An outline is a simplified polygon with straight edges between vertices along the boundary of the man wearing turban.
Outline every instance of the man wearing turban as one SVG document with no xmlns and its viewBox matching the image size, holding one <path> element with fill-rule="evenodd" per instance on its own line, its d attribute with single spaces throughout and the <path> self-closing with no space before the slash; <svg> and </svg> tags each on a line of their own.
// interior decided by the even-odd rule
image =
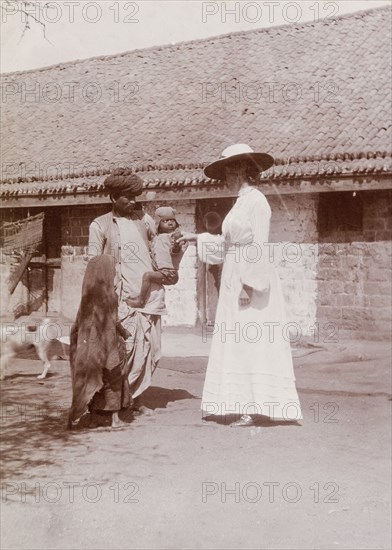
<svg viewBox="0 0 392 550">
<path fill-rule="evenodd" d="M 139 208 L 135 199 L 143 191 L 143 182 L 137 175 L 128 170 L 117 170 L 105 180 L 104 185 L 112 203 L 112 211 L 93 220 L 89 232 L 89 257 L 108 253 L 116 259 L 116 273 L 114 281 L 115 290 L 119 298 L 119 319 L 123 326 L 129 333 L 126 343 L 127 353 L 126 372 L 134 402 L 134 408 L 142 412 L 149 412 L 141 403 L 140 396 L 150 386 L 153 373 L 161 356 L 161 315 L 166 313 L 163 285 L 152 284 L 145 306 L 138 308 L 128 306 L 125 299 L 135 297 L 139 293 L 144 273 L 153 270 L 150 252 L 150 240 L 155 231 L 155 224 L 153 219 Z"/>
</svg>

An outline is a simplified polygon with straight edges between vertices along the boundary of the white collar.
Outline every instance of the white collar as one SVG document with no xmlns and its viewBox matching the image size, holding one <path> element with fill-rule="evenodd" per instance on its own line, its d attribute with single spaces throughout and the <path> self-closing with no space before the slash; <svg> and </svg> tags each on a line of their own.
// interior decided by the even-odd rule
<svg viewBox="0 0 392 550">
<path fill-rule="evenodd" d="M 238 197 L 242 197 L 243 196 L 256 189 L 255 188 L 254 186 L 247 186 L 243 188 L 238 192 Z"/>
</svg>

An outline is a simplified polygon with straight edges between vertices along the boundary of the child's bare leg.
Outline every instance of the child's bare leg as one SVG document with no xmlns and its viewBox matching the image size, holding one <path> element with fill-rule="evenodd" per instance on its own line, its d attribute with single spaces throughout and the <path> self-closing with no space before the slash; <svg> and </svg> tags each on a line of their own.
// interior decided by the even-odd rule
<svg viewBox="0 0 392 550">
<path fill-rule="evenodd" d="M 149 292 L 150 288 L 153 283 L 162 284 L 164 280 L 164 275 L 157 271 L 155 272 L 148 272 L 144 273 L 142 281 L 142 285 L 140 293 L 138 297 L 134 298 L 127 298 L 126 303 L 132 307 L 143 307 L 146 301 L 147 296 Z"/>
<path fill-rule="evenodd" d="M 124 423 L 119 417 L 119 411 L 114 411 L 112 414 L 112 422 L 111 427 L 114 428 L 122 427 L 127 425 L 125 421 Z"/>
</svg>

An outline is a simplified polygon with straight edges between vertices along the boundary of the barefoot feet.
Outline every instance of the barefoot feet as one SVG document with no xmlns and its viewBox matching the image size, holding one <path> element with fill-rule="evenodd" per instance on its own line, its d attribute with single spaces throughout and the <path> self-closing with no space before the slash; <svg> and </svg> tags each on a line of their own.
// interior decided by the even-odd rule
<svg viewBox="0 0 392 550">
<path fill-rule="evenodd" d="M 125 427 L 127 426 L 127 423 L 121 420 L 120 420 L 118 411 L 112 413 L 112 422 L 111 426 L 113 430 L 114 429 Z"/>
</svg>

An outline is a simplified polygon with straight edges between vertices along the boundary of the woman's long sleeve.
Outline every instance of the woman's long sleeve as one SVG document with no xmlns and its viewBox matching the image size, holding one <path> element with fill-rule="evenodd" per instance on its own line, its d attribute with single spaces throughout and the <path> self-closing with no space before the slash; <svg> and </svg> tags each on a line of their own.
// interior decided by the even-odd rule
<svg viewBox="0 0 392 550">
<path fill-rule="evenodd" d="M 225 255 L 225 240 L 223 235 L 213 235 L 209 233 L 203 233 L 198 235 L 197 242 L 197 248 L 199 257 L 201 261 L 205 263 L 214 265 L 223 263 Z"/>
<path fill-rule="evenodd" d="M 271 211 L 267 201 L 264 196 L 260 195 L 255 203 L 252 205 L 248 222 L 250 224 L 252 232 L 252 242 L 245 246 L 242 251 L 241 274 L 241 283 L 250 287 L 260 292 L 268 291 L 270 286 L 271 266 L 269 258 L 268 236 Z"/>
</svg>

